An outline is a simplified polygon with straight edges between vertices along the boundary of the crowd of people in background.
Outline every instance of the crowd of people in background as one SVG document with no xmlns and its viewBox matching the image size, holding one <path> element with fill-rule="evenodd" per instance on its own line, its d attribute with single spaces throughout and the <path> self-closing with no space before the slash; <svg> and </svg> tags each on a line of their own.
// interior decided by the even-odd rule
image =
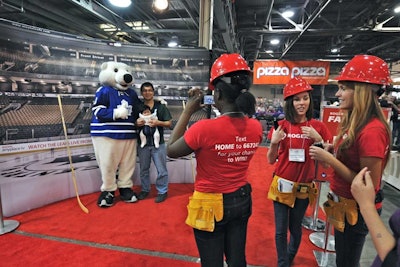
<svg viewBox="0 0 400 267">
<path fill-rule="evenodd" d="M 398 97 L 385 93 L 380 97 L 380 103 L 381 107 L 390 108 L 391 108 L 391 114 L 390 118 L 392 134 L 392 145 L 397 148 L 400 144 L 400 117 L 399 119 L 400 113 L 400 99 L 396 99 Z"/>
</svg>

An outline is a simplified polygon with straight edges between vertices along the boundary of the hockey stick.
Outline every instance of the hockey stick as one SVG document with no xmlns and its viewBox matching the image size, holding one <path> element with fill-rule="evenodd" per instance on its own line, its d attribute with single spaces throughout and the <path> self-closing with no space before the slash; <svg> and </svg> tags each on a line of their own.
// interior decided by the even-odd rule
<svg viewBox="0 0 400 267">
<path fill-rule="evenodd" d="M 193 153 L 191 153 L 190 156 L 191 165 L 192 169 L 192 173 L 193 183 L 195 180 L 195 169 L 193 159 Z M 185 109 L 185 102 L 183 99 L 182 102 L 183 109 Z M 187 124 L 186 129 L 188 129 L 188 125 Z"/>
<path fill-rule="evenodd" d="M 85 213 L 89 213 L 89 211 L 82 203 L 79 196 L 76 178 L 74 167 L 73 168 L 71 153 L 68 139 L 67 134 L 67 130 L 65 121 L 64 116 L 61 99 L 60 95 L 58 95 L 58 102 L 61 114 L 62 121 L 65 138 L 68 156 L 71 170 L 72 178 L 78 203 L 80 207 Z"/>
</svg>

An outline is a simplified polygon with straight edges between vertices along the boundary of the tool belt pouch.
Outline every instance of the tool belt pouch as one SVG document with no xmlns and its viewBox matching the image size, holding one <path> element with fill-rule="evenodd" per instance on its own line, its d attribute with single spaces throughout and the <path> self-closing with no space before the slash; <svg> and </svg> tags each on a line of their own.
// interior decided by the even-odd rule
<svg viewBox="0 0 400 267">
<path fill-rule="evenodd" d="M 297 188 L 293 185 L 293 190 L 290 192 L 281 192 L 279 189 L 279 184 L 278 179 L 284 179 L 276 175 L 275 174 L 268 193 L 268 198 L 272 200 L 286 205 L 292 208 L 293 208 L 295 203 L 296 197 L 296 193 L 293 191 Z"/>
<path fill-rule="evenodd" d="M 345 209 L 345 213 L 347 222 L 352 226 L 356 224 L 358 220 L 358 210 L 356 201 L 352 199 L 340 198 L 340 201 L 344 203 Z"/>
<path fill-rule="evenodd" d="M 323 205 L 324 210 L 327 217 L 327 219 L 331 225 L 333 225 L 335 229 L 341 232 L 344 232 L 345 222 L 345 211 L 342 204 L 343 203 L 337 202 L 332 201 L 334 200 L 328 199 Z"/>
<path fill-rule="evenodd" d="M 309 191 L 308 193 L 309 201 L 309 205 L 312 206 L 313 206 L 317 198 L 319 193 L 318 188 L 315 182 L 311 182 L 313 183 L 310 183 Z"/>
<path fill-rule="evenodd" d="M 189 197 L 189 204 L 187 205 L 188 215 L 185 222 L 188 225 L 196 229 L 211 232 L 213 232 L 215 227 L 215 222 L 221 221 L 223 217 L 223 197 L 222 193 L 204 193 L 195 191 L 191 197 Z"/>
<path fill-rule="evenodd" d="M 295 183 L 296 188 L 296 197 L 300 199 L 304 199 L 309 198 L 310 204 L 310 205 L 314 203 L 316 196 L 317 193 L 318 195 L 318 190 L 316 187 L 314 182 L 310 183 Z"/>
</svg>

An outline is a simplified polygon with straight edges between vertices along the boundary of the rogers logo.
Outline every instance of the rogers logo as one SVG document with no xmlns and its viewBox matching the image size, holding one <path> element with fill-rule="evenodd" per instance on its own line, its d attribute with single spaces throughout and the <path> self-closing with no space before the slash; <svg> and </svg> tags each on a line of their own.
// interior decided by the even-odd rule
<svg viewBox="0 0 400 267">
<path fill-rule="evenodd" d="M 304 139 L 310 139 L 307 135 L 303 134 L 293 134 L 289 133 L 288 135 L 287 133 L 287 137 L 292 138 L 294 138 L 301 139 L 299 138 Z"/>
<path fill-rule="evenodd" d="M 274 67 L 259 67 L 257 70 L 257 78 L 260 78 L 262 76 L 290 76 L 292 78 L 296 76 L 313 77 L 325 77 L 327 72 L 325 67 L 294 67 L 291 69 L 287 67 L 282 67 L 276 66 Z"/>
</svg>

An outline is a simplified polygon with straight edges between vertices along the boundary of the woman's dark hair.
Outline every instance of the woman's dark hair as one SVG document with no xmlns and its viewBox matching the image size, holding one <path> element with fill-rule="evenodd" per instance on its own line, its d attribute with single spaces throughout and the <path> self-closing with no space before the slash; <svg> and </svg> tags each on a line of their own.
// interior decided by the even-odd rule
<svg viewBox="0 0 400 267">
<path fill-rule="evenodd" d="M 285 119 L 291 123 L 294 124 L 296 123 L 296 120 L 295 120 L 297 113 L 294 107 L 293 102 L 294 96 L 290 96 L 285 100 L 284 109 Z M 313 117 L 313 103 L 311 91 L 308 92 L 310 100 L 310 104 L 308 109 L 306 113 L 306 116 L 307 120 L 311 120 Z"/>
<path fill-rule="evenodd" d="M 237 110 L 242 112 L 249 116 L 255 115 L 255 110 L 256 100 L 254 96 L 248 91 L 251 84 L 250 73 L 247 71 L 238 71 L 236 72 L 230 73 L 220 78 L 214 83 L 216 90 L 219 90 L 220 92 L 227 101 L 236 105 Z"/>
</svg>

